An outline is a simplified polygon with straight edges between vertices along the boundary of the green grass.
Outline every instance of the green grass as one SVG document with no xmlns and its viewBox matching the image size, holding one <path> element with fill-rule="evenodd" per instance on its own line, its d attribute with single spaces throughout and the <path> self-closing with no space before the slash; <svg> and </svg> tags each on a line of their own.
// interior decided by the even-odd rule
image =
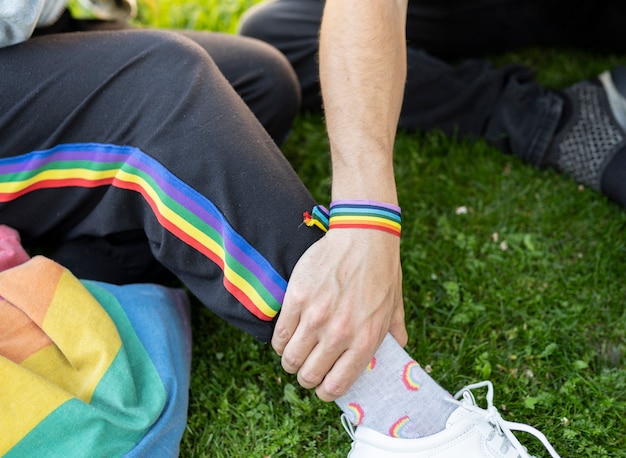
<svg viewBox="0 0 626 458">
<path fill-rule="evenodd" d="M 236 32 L 237 20 L 246 9 L 259 2 L 259 0 L 206 0 L 202 1 L 180 0 L 138 0 L 139 7 L 137 21 L 138 23 L 157 27 L 174 28 L 183 28 L 231 33 Z"/>
<path fill-rule="evenodd" d="M 626 457 L 626 281 L 625 212 L 600 195 L 554 172 L 537 170 L 480 142 L 458 141 L 434 132 L 423 134 L 399 133 L 396 148 L 397 179 L 403 215 L 402 251 L 410 354 L 432 369 L 431 375 L 452 392 L 470 382 L 490 378 L 496 386 L 496 403 L 507 420 L 529 423 L 543 431 L 564 457 Z M 336 406 L 319 401 L 312 392 L 299 388 L 294 377 L 284 373 L 271 349 L 216 319 L 200 305 L 194 309 L 194 350 L 189 420 L 182 444 L 182 457 L 346 457 L 350 442 L 340 425 Z M 140 22 L 161 27 L 185 27 L 233 32 L 238 16 L 254 0 L 206 1 L 200 6 L 188 0 L 142 0 Z M 626 56 L 600 56 L 574 51 L 532 49 L 498 58 L 496 63 L 519 62 L 534 68 L 540 81 L 551 87 L 562 87 L 626 60 Z M 320 202 L 328 203 L 329 189 L 328 146 L 320 116 L 301 115 L 283 151 Z M 544 456 L 533 440 L 519 435 L 533 453 Z M 456 214 L 462 205 L 469 211 Z"/>
</svg>

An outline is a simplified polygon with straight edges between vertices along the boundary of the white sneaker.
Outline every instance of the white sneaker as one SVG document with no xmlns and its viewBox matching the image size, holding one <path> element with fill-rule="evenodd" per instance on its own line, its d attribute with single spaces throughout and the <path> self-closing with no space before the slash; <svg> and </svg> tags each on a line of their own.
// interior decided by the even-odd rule
<svg viewBox="0 0 626 458">
<path fill-rule="evenodd" d="M 543 434 L 531 426 L 505 421 L 493 405 L 493 386 L 488 380 L 462 388 L 450 401 L 459 405 L 447 421 L 446 429 L 434 435 L 416 439 L 393 438 L 379 433 L 371 429 L 361 426 L 355 429 L 346 417 L 342 415 L 342 423 L 354 441 L 348 458 L 504 458 L 530 458 L 530 456 L 510 430 L 515 430 L 529 432 L 540 440 L 553 458 L 560 457 Z M 488 404 L 487 410 L 477 406 L 473 395 L 470 390 L 488 386 L 487 400 Z"/>
</svg>

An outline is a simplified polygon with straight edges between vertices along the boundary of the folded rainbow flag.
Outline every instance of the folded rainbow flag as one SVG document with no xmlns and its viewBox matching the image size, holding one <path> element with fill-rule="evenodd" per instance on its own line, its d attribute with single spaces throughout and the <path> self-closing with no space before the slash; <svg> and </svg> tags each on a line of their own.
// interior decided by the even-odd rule
<svg viewBox="0 0 626 458">
<path fill-rule="evenodd" d="M 149 284 L 118 286 L 98 282 L 77 280 L 68 270 L 46 258 L 39 256 L 0 273 L 0 457 L 61 456 L 65 458 L 77 456 L 177 456 L 187 416 L 191 345 L 188 298 L 183 291 Z"/>
</svg>

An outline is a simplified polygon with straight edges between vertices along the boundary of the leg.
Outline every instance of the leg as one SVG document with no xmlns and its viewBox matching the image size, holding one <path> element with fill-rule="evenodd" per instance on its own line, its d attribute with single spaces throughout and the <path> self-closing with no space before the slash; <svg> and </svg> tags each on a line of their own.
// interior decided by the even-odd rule
<svg viewBox="0 0 626 458">
<path fill-rule="evenodd" d="M 314 204 L 311 197 L 275 145 L 202 48 L 177 33 L 131 30 L 127 31 L 60 35 L 33 39 L 20 45 L 0 50 L 4 64 L 0 76 L 3 92 L 0 127 L 4 139 L 0 151 L 5 176 L 31 177 L 31 183 L 17 179 L 1 189 L 0 221 L 20 231 L 26 244 L 57 243 L 79 237 L 113 237 L 126 234 L 143 235 L 155 258 L 182 281 L 201 301 L 224 318 L 262 340 L 271 337 L 273 316 L 277 313 L 289 273 L 302 252 L 321 236 L 313 230 L 301 225 L 302 212 Z M 105 49 L 116 52 L 85 70 L 85 61 Z M 58 167 L 57 172 L 39 172 Z"/>
<path fill-rule="evenodd" d="M 206 50 L 219 69 L 259 120 L 278 145 L 283 144 L 290 130 L 300 104 L 300 88 L 294 71 L 285 57 L 273 47 L 264 42 L 245 37 L 236 37 L 232 35 L 181 30 L 177 32 L 193 40 Z"/>
<path fill-rule="evenodd" d="M 457 2 L 430 1 L 410 1 L 407 16 L 407 39 L 409 51 L 409 72 L 406 99 L 422 97 L 425 88 L 432 88 L 432 80 L 421 85 L 418 70 L 431 65 L 421 62 L 422 51 L 441 59 L 474 58 L 527 46 L 548 45 L 586 48 L 606 52 L 626 52 L 626 38 L 623 33 L 623 24 L 626 19 L 626 6 L 618 0 L 603 0 L 599 2 L 586 2 L 576 8 L 561 0 L 537 1 L 504 0 Z M 274 0 L 255 5 L 242 17 L 239 27 L 240 34 L 260 39 L 273 45 L 286 55 L 296 71 L 302 89 L 303 109 L 319 109 L 321 105 L 317 71 L 318 34 L 324 5 L 324 0 Z M 487 83 L 480 88 L 481 92 L 493 85 L 501 88 L 502 78 L 496 75 L 487 79 L 487 73 L 461 70 L 466 73 L 465 82 L 475 74 Z M 410 117 L 402 123 L 403 127 L 421 128 Z M 479 110 L 466 114 L 473 117 Z M 452 98 L 447 94 L 441 102 Z"/>
<path fill-rule="evenodd" d="M 535 83 L 529 70 L 519 67 L 496 69 L 485 61 L 466 61 L 457 66 L 452 66 L 424 52 L 420 47 L 420 42 L 409 40 L 407 60 L 408 70 L 404 102 L 399 124 L 403 129 L 440 129 L 448 133 L 457 132 L 462 135 L 484 136 L 507 152 L 515 151 L 525 155 L 541 154 L 546 150 L 559 118 L 561 102 L 559 98 L 541 88 Z M 302 90 L 303 108 L 319 109 L 321 105 L 316 59 L 318 43 L 317 38 L 323 7 L 322 0 L 276 0 L 258 5 L 247 12 L 240 25 L 240 33 L 267 41 L 283 52 L 295 68 Z M 418 29 L 428 22 L 422 9 L 429 9 L 412 3 L 410 8 L 408 30 Z"/>
<path fill-rule="evenodd" d="M 407 37 L 410 44 L 440 58 L 447 59 L 474 58 L 531 46 L 552 46 L 583 49 L 606 53 L 623 53 L 626 49 L 626 38 L 623 33 L 623 25 L 626 18 L 626 5 L 619 0 L 581 1 L 573 8 L 571 3 L 563 0 L 536 0 L 532 1 L 516 0 L 474 0 L 459 2 L 439 2 L 435 0 L 409 1 L 407 24 Z"/>
<path fill-rule="evenodd" d="M 0 51 L 0 58 L 15 65 L 3 66 L 2 82 L 12 95 L 1 112 L 0 131 L 10 133 L 0 148 L 0 221 L 19 230 L 30 242 L 83 236 L 102 237 L 113 234 L 143 231 L 156 259 L 177 275 L 199 299 L 219 315 L 264 341 L 272 334 L 272 320 L 280 306 L 286 282 L 297 259 L 322 233 L 301 224 L 302 209 L 311 208 L 313 201 L 260 124 L 254 118 L 201 48 L 179 35 L 165 32 L 130 31 L 57 36 L 53 39 L 38 39 Z M 418 414 L 422 418 L 435 411 L 440 429 L 451 409 L 440 409 L 447 393 L 421 372 L 423 386 L 430 383 L 434 394 Z M 101 46 L 122 51 L 84 74 L 78 85 L 72 75 L 84 63 L 84 51 L 91 54 Z M 379 358 L 398 347 L 392 340 Z M 64 62 L 64 71 L 50 72 L 57 62 Z M 496 430 L 481 417 L 483 429 Z M 26 76 L 34 79 L 34 88 L 27 84 Z M 43 113 L 41 107 L 55 107 Z M 171 65 L 173 55 L 178 66 Z M 410 361 L 410 375 L 415 367 Z M 58 98 L 59 93 L 72 95 Z"/>
<path fill-rule="evenodd" d="M 300 95 L 298 82 L 293 70 L 286 59 L 272 47 L 260 41 L 223 34 L 183 30 L 175 30 L 197 43 L 206 51 L 222 73 L 260 121 L 277 144 L 284 142 L 290 130 L 300 102 Z M 48 28 L 35 30 L 37 36 L 62 33 L 100 31 L 114 31 L 127 30 L 131 28 L 125 21 L 77 20 L 66 11 L 56 23 Z"/>
<path fill-rule="evenodd" d="M 572 9 L 567 1 L 555 0 L 530 2 L 515 0 L 454 2 L 425 1 L 409 2 L 407 33 L 409 43 L 407 88 L 401 121 L 402 127 L 424 129 L 435 128 L 483 137 L 506 153 L 513 153 L 535 166 L 552 166 L 583 184 L 600 191 L 626 208 L 626 187 L 623 183 L 626 127 L 623 102 L 626 91 L 626 75 L 623 71 L 613 75 L 622 84 L 611 90 L 611 82 L 583 83 L 562 92 L 550 91 L 538 86 L 529 70 L 519 67 L 494 68 L 484 61 L 466 61 L 455 67 L 439 62 L 416 48 L 420 47 L 430 54 L 447 59 L 474 57 L 529 46 L 541 45 L 579 48 L 603 52 L 626 52 L 626 38 L 623 33 L 626 5 L 618 0 L 584 1 Z"/>
<path fill-rule="evenodd" d="M 569 106 L 581 106 L 575 92 L 556 93 L 538 85 L 530 70 L 519 66 L 495 68 L 485 60 L 466 60 L 454 67 L 432 55 L 454 58 L 502 51 L 523 46 L 547 44 L 554 45 L 574 44 L 591 49 L 626 49 L 626 44 L 621 29 L 626 10 L 622 3 L 608 0 L 578 9 L 567 8 L 559 1 L 529 3 L 515 0 L 476 1 L 457 4 L 436 2 L 410 2 L 408 14 L 407 82 L 399 126 L 405 129 L 439 129 L 449 134 L 456 133 L 462 136 L 482 137 L 506 153 L 513 153 L 535 166 L 553 165 L 584 184 L 590 185 L 589 180 L 579 180 L 582 175 L 609 173 L 606 183 L 594 178 L 592 187 L 601 191 L 623 206 L 626 201 L 624 186 L 620 184 L 622 159 L 613 150 L 600 152 L 601 159 L 608 158 L 601 168 L 588 166 L 581 153 L 573 153 L 569 160 L 577 165 L 557 164 L 553 145 L 570 115 Z M 316 65 L 317 37 L 323 6 L 322 0 L 276 0 L 251 9 L 240 25 L 241 33 L 268 41 L 285 53 L 295 67 L 302 85 L 304 108 L 321 108 Z M 587 33 L 591 28 L 600 30 L 607 27 L 606 33 Z M 608 117 L 606 99 L 601 105 Z M 593 143 L 588 134 L 585 141 Z"/>
<path fill-rule="evenodd" d="M 244 14 L 239 25 L 239 33 L 244 36 L 256 38 L 271 44 L 283 53 L 287 58 L 296 72 L 300 84 L 302 96 L 302 108 L 309 110 L 319 110 L 321 106 L 317 61 L 318 45 L 318 35 L 324 4 L 323 0 L 275 0 L 270 2 L 257 4 Z"/>
</svg>

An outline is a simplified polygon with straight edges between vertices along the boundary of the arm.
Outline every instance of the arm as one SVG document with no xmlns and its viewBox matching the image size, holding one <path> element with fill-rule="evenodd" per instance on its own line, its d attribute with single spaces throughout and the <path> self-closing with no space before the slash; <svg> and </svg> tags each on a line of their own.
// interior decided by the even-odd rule
<svg viewBox="0 0 626 458">
<path fill-rule="evenodd" d="M 282 355 L 282 364 L 287 372 L 298 373 L 298 381 L 303 387 L 314 388 L 321 399 L 331 401 L 344 394 L 365 368 L 388 331 L 403 346 L 407 341 L 402 300 L 399 238 L 381 231 L 356 229 L 337 229 L 330 231 L 304 254 L 294 269 L 272 341 L 275 350 Z M 407 0 L 327 0 L 322 23 L 320 41 L 320 74 L 333 166 L 332 199 L 365 199 L 397 204 L 397 199 L 392 160 L 394 140 L 402 101 L 406 71 L 405 27 Z"/>
<path fill-rule="evenodd" d="M 333 171 L 333 200 L 348 198 L 363 198 L 393 203 L 397 201 L 393 172 L 392 153 L 406 76 L 406 58 L 405 35 L 406 2 L 391 0 L 333 0 L 327 1 L 320 37 L 320 74 L 327 126 L 331 147 Z"/>
</svg>

